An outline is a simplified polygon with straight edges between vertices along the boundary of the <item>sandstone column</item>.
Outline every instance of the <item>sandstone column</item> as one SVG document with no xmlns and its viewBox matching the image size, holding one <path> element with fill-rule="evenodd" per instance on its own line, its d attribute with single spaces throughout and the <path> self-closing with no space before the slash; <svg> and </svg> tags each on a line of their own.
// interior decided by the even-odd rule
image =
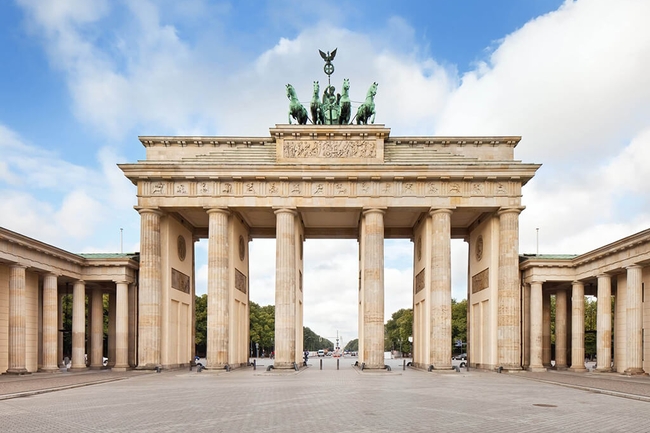
<svg viewBox="0 0 650 433">
<path fill-rule="evenodd" d="M 229 330 L 229 290 L 230 286 L 229 275 L 229 247 L 228 243 L 230 211 L 224 208 L 216 208 L 207 210 L 209 217 L 208 271 L 208 297 L 207 336 L 207 369 L 223 368 L 228 364 Z M 277 305 L 276 307 L 276 323 L 277 321 Z"/>
<path fill-rule="evenodd" d="M 542 350 L 542 360 L 543 366 L 548 368 L 551 367 L 551 294 L 542 292 L 543 300 L 543 308 L 542 312 L 543 316 L 542 331 L 542 337 L 543 341 Z"/>
<path fill-rule="evenodd" d="M 504 208 L 499 211 L 499 257 L 498 290 L 497 344 L 498 356 L 497 362 L 499 366 L 509 370 L 521 369 L 520 326 L 520 292 L 519 269 L 518 240 L 518 218 L 522 208 Z"/>
<path fill-rule="evenodd" d="M 451 341 L 452 337 L 451 328 L 451 220 L 452 209 L 436 209 L 430 211 L 432 222 L 431 249 L 431 299 L 431 340 L 430 345 L 431 351 L 430 360 L 435 369 L 451 369 Z"/>
<path fill-rule="evenodd" d="M 584 315 L 585 311 L 584 288 L 584 283 L 575 280 L 572 284 L 572 305 L 571 332 L 572 336 L 571 353 L 571 371 L 582 372 L 587 371 L 584 364 L 585 356 L 584 343 L 585 331 L 584 333 L 585 322 Z"/>
<path fill-rule="evenodd" d="M 58 330 L 63 330 L 63 322 L 64 324 L 63 315 L 63 295 L 58 295 L 57 298 L 57 364 L 61 367 L 68 367 L 63 363 L 64 358 L 63 349 L 63 332 L 59 332 Z"/>
<path fill-rule="evenodd" d="M 91 338 L 90 365 L 90 369 L 101 369 L 103 366 L 103 314 L 103 295 L 100 289 L 96 289 L 92 291 L 91 302 L 91 307 L 92 311 L 91 318 L 91 329 L 90 333 Z"/>
<path fill-rule="evenodd" d="M 530 362 L 529 371 L 545 371 L 546 369 L 543 365 L 543 292 L 543 282 L 539 281 L 533 281 L 530 285 Z"/>
<path fill-rule="evenodd" d="M 601 274 L 597 276 L 598 280 L 597 299 L 597 365 L 596 367 L 597 371 L 606 372 L 611 371 L 611 339 L 612 335 L 611 292 L 611 276 L 606 274 Z"/>
<path fill-rule="evenodd" d="M 556 303 L 555 326 L 556 345 L 555 348 L 555 368 L 561 370 L 567 369 L 567 294 L 565 290 L 558 290 L 556 293 Z"/>
<path fill-rule="evenodd" d="M 363 275 L 364 281 L 363 311 L 364 343 L 363 348 L 364 352 L 365 368 L 373 369 L 384 368 L 384 329 L 383 325 L 384 317 L 384 210 L 375 208 L 364 210 L 363 215 L 364 221 L 362 235 L 364 239 Z"/>
<path fill-rule="evenodd" d="M 85 281 L 75 281 L 73 288 L 73 295 L 72 340 L 72 360 L 71 369 L 86 369 L 85 350 Z"/>
<path fill-rule="evenodd" d="M 626 349 L 627 366 L 625 373 L 631 375 L 644 374 L 643 365 L 643 321 L 642 310 L 643 306 L 642 297 L 642 267 L 637 265 L 627 267 L 627 298 Z"/>
<path fill-rule="evenodd" d="M 138 299 L 139 303 L 138 314 L 138 369 L 153 369 L 159 366 L 161 361 L 161 313 L 162 279 L 161 256 L 160 221 L 162 213 L 157 210 L 146 208 L 139 210 L 141 218 L 141 227 L 139 285 Z"/>
<path fill-rule="evenodd" d="M 274 368 L 292 368 L 296 357 L 296 274 L 297 270 L 296 249 L 296 210 L 284 208 L 275 210 L 276 218 L 276 279 L 275 302 L 275 353 Z"/>
<path fill-rule="evenodd" d="M 43 327 L 42 336 L 43 342 L 42 346 L 43 364 L 41 371 L 54 372 L 59 371 L 57 364 L 58 344 L 58 311 L 57 276 L 53 274 L 49 273 L 44 276 L 43 291 Z"/>
<path fill-rule="evenodd" d="M 8 368 L 6 373 L 11 374 L 25 374 L 29 373 L 26 367 L 26 267 L 22 265 L 10 265 L 9 292 L 9 315 L 8 344 Z"/>
<path fill-rule="evenodd" d="M 107 363 L 107 367 L 111 368 L 115 366 L 116 358 L 116 292 L 108 293 L 108 339 L 107 343 L 108 349 L 107 356 L 108 360 Z"/>
<path fill-rule="evenodd" d="M 115 321 L 115 356 L 114 365 L 112 369 L 118 371 L 124 371 L 129 367 L 128 360 L 128 344 L 129 338 L 128 327 L 129 323 L 128 306 L 128 291 L 129 283 L 125 281 L 116 282 Z"/>
</svg>

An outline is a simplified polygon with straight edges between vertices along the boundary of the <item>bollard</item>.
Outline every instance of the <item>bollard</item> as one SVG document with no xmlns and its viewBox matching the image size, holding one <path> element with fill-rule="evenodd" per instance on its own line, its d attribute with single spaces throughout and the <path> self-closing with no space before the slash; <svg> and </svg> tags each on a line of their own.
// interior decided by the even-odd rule
<svg viewBox="0 0 650 433">
<path fill-rule="evenodd" d="M 405 371 L 406 365 L 406 361 L 404 358 L 403 363 L 403 371 Z"/>
<path fill-rule="evenodd" d="M 321 358 L 320 360 L 320 370 L 322 370 L 323 365 L 323 361 Z"/>
<path fill-rule="evenodd" d="M 339 363 L 340 359 L 338 357 L 337 359 L 337 370 L 339 370 Z"/>
<path fill-rule="evenodd" d="M 256 370 L 256 359 L 254 359 L 253 362 L 253 369 Z"/>
</svg>

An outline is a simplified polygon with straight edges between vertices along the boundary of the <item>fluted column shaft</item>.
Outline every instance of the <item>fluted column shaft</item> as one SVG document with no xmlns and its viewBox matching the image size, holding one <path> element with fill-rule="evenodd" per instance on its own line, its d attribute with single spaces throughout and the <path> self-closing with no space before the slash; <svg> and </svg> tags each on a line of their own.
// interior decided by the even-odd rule
<svg viewBox="0 0 650 433">
<path fill-rule="evenodd" d="M 275 326 L 275 359 L 274 364 L 275 368 L 288 368 L 293 366 L 296 356 L 296 274 L 297 270 L 296 249 L 296 210 L 283 208 L 276 210 L 276 255 Z"/>
<path fill-rule="evenodd" d="M 555 368 L 560 369 L 566 369 L 567 365 L 567 294 L 565 290 L 558 290 L 556 294 L 556 304 L 555 327 L 556 344 L 555 357 Z"/>
<path fill-rule="evenodd" d="M 228 234 L 230 211 L 222 208 L 208 209 L 209 221 L 208 266 L 208 292 L 207 343 L 207 368 L 224 368 L 228 362 L 229 334 L 229 289 L 230 285 L 229 274 L 229 238 Z"/>
<path fill-rule="evenodd" d="M 161 359 L 161 319 L 162 285 L 161 252 L 160 225 L 161 213 L 153 209 L 140 209 L 141 225 L 140 257 L 138 310 L 138 369 L 153 369 L 160 365 Z"/>
<path fill-rule="evenodd" d="M 9 292 L 9 339 L 8 368 L 6 372 L 9 374 L 23 374 L 28 373 L 26 366 L 26 267 L 21 265 L 10 265 Z"/>
<path fill-rule="evenodd" d="M 129 337 L 128 328 L 129 323 L 128 306 L 128 282 L 121 281 L 116 283 L 115 320 L 115 364 L 112 369 L 119 370 L 129 368 L 128 361 L 128 341 Z"/>
<path fill-rule="evenodd" d="M 452 335 L 451 330 L 451 219 L 452 209 L 437 209 L 430 212 L 432 220 L 431 253 L 431 316 L 431 340 L 430 344 L 431 352 L 430 357 L 435 369 L 451 369 L 451 339 Z"/>
<path fill-rule="evenodd" d="M 543 362 L 543 283 L 539 281 L 533 281 L 530 285 L 530 358 L 530 364 L 529 368 L 532 370 L 540 370 L 544 369 Z"/>
<path fill-rule="evenodd" d="M 384 209 L 368 209 L 363 212 L 364 221 L 362 233 L 364 240 L 364 252 L 363 263 L 364 295 L 363 300 L 364 318 L 364 338 L 365 342 L 363 348 L 364 352 L 365 367 L 371 369 L 384 368 L 384 329 L 383 325 L 384 317 Z"/>
<path fill-rule="evenodd" d="M 58 311 L 57 275 L 51 274 L 45 274 L 43 283 L 42 344 L 42 371 L 58 371 L 57 361 L 58 345 Z"/>
<path fill-rule="evenodd" d="M 584 316 L 585 312 L 584 285 L 581 281 L 574 281 L 572 284 L 572 296 L 571 300 L 572 310 L 572 320 L 571 331 L 572 335 L 571 354 L 571 371 L 587 371 L 584 364 L 585 356 L 584 342 L 585 332 L 585 320 Z"/>
<path fill-rule="evenodd" d="M 542 363 L 544 367 L 551 367 L 551 298 L 550 293 L 544 293 L 543 291 L 542 296 L 543 308 L 542 312 L 543 316 L 542 321 L 542 337 L 543 341 L 542 350 Z"/>
<path fill-rule="evenodd" d="M 612 332 L 611 328 L 612 324 L 611 303 L 611 276 L 604 274 L 598 275 L 597 302 L 597 365 L 596 367 L 598 371 L 611 371 L 611 342 Z"/>
<path fill-rule="evenodd" d="M 498 307 L 497 328 L 498 366 L 508 369 L 521 369 L 520 324 L 519 304 L 520 298 L 519 264 L 518 247 L 518 219 L 521 208 L 507 208 L 499 211 L 499 264 L 498 287 Z"/>
<path fill-rule="evenodd" d="M 107 345 L 108 351 L 107 356 L 108 360 L 106 366 L 111 368 L 115 366 L 116 358 L 116 352 L 115 354 L 116 346 L 116 292 L 108 293 L 108 338 Z"/>
<path fill-rule="evenodd" d="M 92 310 L 91 319 L 91 336 L 90 367 L 94 369 L 98 369 L 103 367 L 103 297 L 101 290 L 93 290 L 91 298 L 91 306 Z"/>
<path fill-rule="evenodd" d="M 642 299 L 642 267 L 637 265 L 627 267 L 627 286 L 626 337 L 626 356 L 628 365 L 625 374 L 643 374 L 643 319 L 642 310 L 643 304 Z"/>
<path fill-rule="evenodd" d="M 85 283 L 82 281 L 76 281 L 73 286 L 72 337 L 72 360 L 71 369 L 86 369 L 85 350 Z"/>
</svg>

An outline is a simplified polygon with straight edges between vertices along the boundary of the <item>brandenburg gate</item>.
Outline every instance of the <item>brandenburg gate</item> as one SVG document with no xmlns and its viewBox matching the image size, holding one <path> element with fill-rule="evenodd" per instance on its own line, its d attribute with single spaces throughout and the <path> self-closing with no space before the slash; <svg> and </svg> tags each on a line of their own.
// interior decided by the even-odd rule
<svg viewBox="0 0 650 433">
<path fill-rule="evenodd" d="M 139 137 L 146 150 L 146 160 L 119 166 L 137 188 L 137 209 L 141 217 L 141 246 L 138 297 L 138 369 L 186 365 L 193 347 L 194 241 L 208 238 L 208 319 L 207 368 L 218 369 L 247 365 L 249 352 L 249 269 L 249 242 L 256 238 L 276 238 L 275 369 L 295 368 L 302 361 L 303 305 L 303 279 L 303 243 L 309 238 L 351 238 L 359 241 L 359 363 L 368 369 L 384 369 L 384 239 L 407 238 L 414 244 L 413 283 L 413 362 L 416 367 L 440 370 L 451 369 L 451 239 L 462 239 L 469 243 L 469 301 L 472 306 L 471 363 L 480 368 L 522 369 L 521 299 L 518 245 L 518 222 L 523 188 L 540 166 L 515 160 L 513 152 L 521 137 L 394 137 L 385 125 L 280 125 L 273 127 L 265 137 L 164 136 Z"/>
</svg>

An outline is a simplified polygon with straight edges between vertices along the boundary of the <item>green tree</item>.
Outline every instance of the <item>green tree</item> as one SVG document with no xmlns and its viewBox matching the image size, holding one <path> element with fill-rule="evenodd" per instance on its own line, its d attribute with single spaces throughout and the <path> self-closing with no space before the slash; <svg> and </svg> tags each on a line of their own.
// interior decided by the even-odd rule
<svg viewBox="0 0 650 433">
<path fill-rule="evenodd" d="M 452 298 L 452 343 L 455 350 L 459 350 L 461 353 L 465 351 L 461 346 L 460 351 L 455 345 L 456 341 L 461 340 L 465 345 L 467 342 L 467 300 L 463 300 L 459 302 Z"/>
<path fill-rule="evenodd" d="M 385 325 L 385 340 L 384 351 L 397 350 L 402 353 L 410 351 L 410 344 L 408 339 L 413 333 L 413 313 L 412 309 L 400 309 L 392 315 Z"/>
<path fill-rule="evenodd" d="M 203 294 L 203 295 L 195 297 L 195 353 L 202 355 L 206 353 L 207 345 L 207 294 Z"/>
<path fill-rule="evenodd" d="M 328 349 L 333 350 L 334 345 L 331 341 L 327 339 L 322 337 L 314 332 L 308 327 L 303 327 L 303 340 L 304 349 L 310 351 L 316 351 L 322 349 Z"/>
<path fill-rule="evenodd" d="M 347 343 L 344 349 L 346 351 L 357 352 L 358 350 L 358 345 L 359 341 L 358 338 L 353 340 L 352 340 Z"/>
<path fill-rule="evenodd" d="M 251 301 L 250 306 L 250 337 L 253 344 L 257 343 L 259 346 L 260 353 L 264 352 L 268 354 L 274 350 L 275 313 L 275 309 L 274 305 L 270 305 L 261 307 L 257 304 Z"/>
</svg>

